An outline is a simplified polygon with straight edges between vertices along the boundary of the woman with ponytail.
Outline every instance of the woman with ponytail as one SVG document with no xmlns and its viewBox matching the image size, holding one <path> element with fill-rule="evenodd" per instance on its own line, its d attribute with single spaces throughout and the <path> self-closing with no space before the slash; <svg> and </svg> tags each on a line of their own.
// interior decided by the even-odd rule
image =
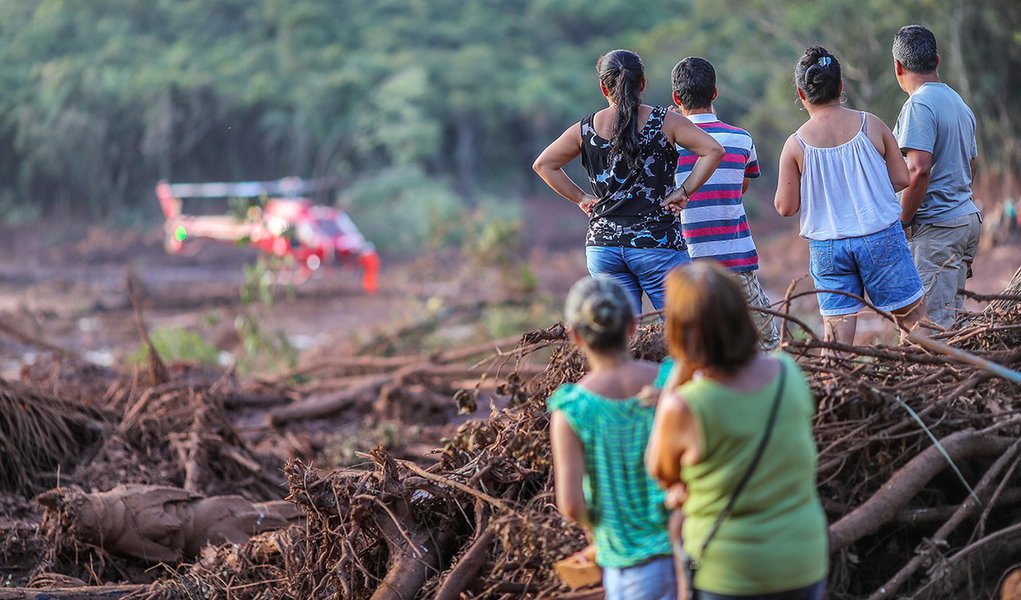
<svg viewBox="0 0 1021 600">
<path fill-rule="evenodd" d="M 677 265 L 689 262 L 681 232 L 678 215 L 692 193 L 709 178 L 725 152 L 714 139 L 687 119 L 660 106 L 649 106 L 641 103 L 641 95 L 647 83 L 640 56 L 628 50 L 614 50 L 601 57 L 596 64 L 600 88 L 609 106 L 572 125 L 540 154 L 532 167 L 554 191 L 578 205 L 590 218 L 586 242 L 586 256 L 589 273 L 611 276 L 625 291 L 635 313 L 641 312 L 642 292 L 646 294 L 655 309 L 663 306 L 663 282 L 665 274 Z M 688 178 L 675 189 L 674 175 L 678 159 L 678 145 L 700 156 Z M 592 193 L 586 193 L 562 169 L 579 155 L 587 172 Z"/>
<path fill-rule="evenodd" d="M 909 173 L 897 141 L 888 126 L 874 115 L 841 106 L 842 83 L 840 62 L 827 49 L 818 46 L 808 48 L 795 66 L 794 77 L 800 104 L 808 111 L 809 120 L 788 139 L 781 153 L 775 207 L 783 217 L 800 213 L 801 236 L 809 240 L 810 271 L 816 287 L 827 340 L 850 344 L 854 341 L 857 314 L 864 306 L 861 299 L 866 293 L 875 306 L 894 315 L 904 328 L 911 329 L 926 315 L 922 298 L 924 290 L 901 225 L 901 206 L 895 194 L 909 185 Z"/>
</svg>

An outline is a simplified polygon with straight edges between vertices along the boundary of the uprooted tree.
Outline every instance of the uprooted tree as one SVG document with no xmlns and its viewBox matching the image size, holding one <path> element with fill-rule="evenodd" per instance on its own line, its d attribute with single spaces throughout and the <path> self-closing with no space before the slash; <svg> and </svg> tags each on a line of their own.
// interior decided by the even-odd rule
<svg viewBox="0 0 1021 600">
<path fill-rule="evenodd" d="M 545 399 L 558 385 L 579 379 L 586 370 L 584 358 L 570 344 L 561 325 L 523 335 L 516 349 L 490 362 L 501 377 L 481 380 L 511 403 L 488 418 L 466 422 L 439 450 L 438 460 L 429 466 L 398 459 L 379 447 L 366 453 L 362 467 L 322 471 L 303 461 L 291 461 L 285 468 L 288 499 L 304 513 L 304 524 L 257 536 L 244 544 L 207 548 L 191 566 L 171 565 L 170 575 L 134 589 L 132 598 L 167 600 L 174 598 L 399 598 L 602 597 L 599 589 L 570 592 L 553 576 L 552 563 L 586 544 L 582 531 L 559 516 L 554 505 Z M 1021 270 L 1010 287 L 982 312 L 963 316 L 953 330 L 933 336 L 959 355 L 948 355 L 918 346 L 835 347 L 806 333 L 787 338 L 785 349 L 796 356 L 819 403 L 813 427 L 819 450 L 818 489 L 830 522 L 831 576 L 831 598 L 961 598 L 994 592 L 1004 572 L 1021 558 L 1021 472 L 1021 387 L 988 370 L 988 361 L 1015 369 L 1021 364 Z M 252 453 L 230 428 L 230 403 L 264 403 L 268 382 L 249 392 L 214 384 L 182 386 L 172 380 L 143 392 L 113 385 L 105 413 L 80 417 L 118 425 L 108 430 L 97 454 L 104 461 L 130 447 L 144 447 L 163 436 L 177 445 L 157 452 L 159 464 L 199 492 L 222 491 L 233 477 L 244 477 L 249 496 L 268 497 L 272 476 L 254 473 L 267 458 Z M 449 353 L 430 357 L 342 359 L 314 368 L 324 379 L 303 382 L 314 394 L 333 393 L 331 408 L 391 411 L 384 399 L 413 385 L 418 401 L 449 393 L 470 374 L 456 361 L 466 356 Z M 644 327 L 631 345 L 634 355 L 658 361 L 667 354 L 659 326 Z M 289 405 L 303 408 L 297 413 L 274 409 L 276 427 L 316 416 L 302 411 L 320 402 L 309 396 Z M 471 407 L 483 386 L 468 385 L 456 394 L 462 406 Z M 286 403 L 294 389 L 285 389 L 271 404 Z M 548 365 L 536 375 L 537 361 Z"/>
</svg>

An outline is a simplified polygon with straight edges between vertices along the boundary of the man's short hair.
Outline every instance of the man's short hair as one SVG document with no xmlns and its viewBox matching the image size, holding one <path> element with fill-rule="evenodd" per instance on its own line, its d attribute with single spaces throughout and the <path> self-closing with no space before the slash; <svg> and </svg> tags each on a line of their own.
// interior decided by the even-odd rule
<svg viewBox="0 0 1021 600">
<path fill-rule="evenodd" d="M 702 109 L 711 107 L 716 87 L 716 78 L 715 69 L 709 61 L 699 57 L 688 57 L 677 63 L 672 72 L 672 89 L 681 105 L 686 109 Z"/>
<path fill-rule="evenodd" d="M 938 63 L 937 46 L 934 34 L 928 28 L 918 25 L 909 25 L 901 28 L 895 35 L 893 43 L 893 56 L 907 71 L 922 74 L 933 73 L 937 68 Z"/>
</svg>

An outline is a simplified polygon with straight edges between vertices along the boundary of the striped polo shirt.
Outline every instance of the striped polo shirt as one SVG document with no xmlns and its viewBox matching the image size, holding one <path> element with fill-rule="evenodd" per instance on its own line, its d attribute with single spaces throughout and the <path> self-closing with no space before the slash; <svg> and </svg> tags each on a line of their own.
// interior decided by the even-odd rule
<svg viewBox="0 0 1021 600">
<path fill-rule="evenodd" d="M 689 115 L 690 120 L 711 136 L 725 148 L 725 155 L 715 171 L 704 185 L 692 195 L 682 214 L 682 233 L 692 259 L 705 258 L 715 259 L 734 271 L 752 271 L 758 269 L 758 257 L 748 224 L 742 198 L 743 178 L 757 178 L 760 174 L 755 149 L 751 135 L 744 130 L 721 122 L 714 113 Z M 698 156 L 685 148 L 677 146 L 680 155 L 675 176 L 676 186 L 680 185 L 692 170 Z"/>
</svg>

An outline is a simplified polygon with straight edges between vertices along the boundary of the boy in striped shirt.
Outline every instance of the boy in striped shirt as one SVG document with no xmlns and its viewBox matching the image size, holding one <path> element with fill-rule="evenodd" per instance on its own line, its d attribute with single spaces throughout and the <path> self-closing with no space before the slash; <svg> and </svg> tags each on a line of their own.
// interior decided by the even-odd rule
<svg viewBox="0 0 1021 600">
<path fill-rule="evenodd" d="M 749 132 L 719 121 L 712 105 L 718 94 L 714 67 L 705 58 L 688 57 L 676 64 L 672 72 L 673 99 L 679 111 L 724 146 L 726 154 L 714 173 L 700 189 L 691 195 L 681 215 L 682 233 L 692 259 L 715 259 L 735 273 L 744 285 L 749 306 L 767 307 L 771 304 L 757 277 L 758 257 L 743 205 L 743 195 L 752 179 L 760 176 L 754 144 Z M 773 349 L 779 345 L 779 337 L 773 316 L 753 311 L 759 330 L 763 349 Z M 680 155 L 675 177 L 676 185 L 680 185 L 691 171 L 698 156 L 678 145 Z"/>
</svg>

